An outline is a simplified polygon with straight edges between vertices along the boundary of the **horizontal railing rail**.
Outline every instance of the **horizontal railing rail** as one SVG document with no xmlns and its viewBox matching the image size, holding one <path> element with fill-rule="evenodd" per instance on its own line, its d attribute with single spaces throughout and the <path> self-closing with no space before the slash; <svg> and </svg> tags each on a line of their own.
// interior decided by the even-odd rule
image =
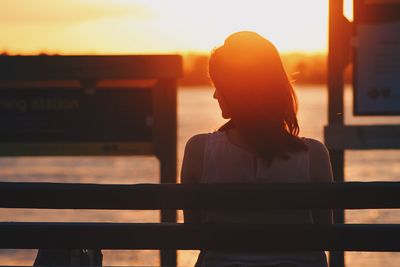
<svg viewBox="0 0 400 267">
<path fill-rule="evenodd" d="M 0 223 L 0 249 L 21 249 L 44 248 L 59 249 L 80 248 L 125 249 L 175 249 L 190 250 L 197 249 L 259 250 L 298 250 L 302 251 L 319 250 L 376 251 L 400 251 L 400 225 L 373 225 L 369 224 L 357 225 L 298 225 L 294 224 L 286 225 L 244 224 L 171 224 L 103 223 Z"/>
<path fill-rule="evenodd" d="M 400 251 L 400 224 L 342 224 L 328 225 L 306 224 L 202 223 L 171 224 L 166 223 L 87 223 L 1 222 L 0 227 L 0 249 L 22 249 L 45 248 L 59 249 L 74 248 L 127 249 L 184 249 L 247 250 L 278 250 L 283 251 L 300 250 L 361 251 Z M 178 184 L 148 184 L 126 185 L 41 183 L 19 183 L 1 182 L 0 187 L 0 208 L 73 209 L 152 210 L 174 209 L 197 210 L 257 210 L 280 209 L 353 209 L 400 208 L 400 182 L 394 182 L 303 183 L 265 184 L 202 184 L 198 185 Z"/>
<path fill-rule="evenodd" d="M 200 210 L 205 209 L 265 210 L 272 209 L 295 209 L 308 208 L 319 209 L 323 208 L 342 209 L 351 209 L 400 208 L 400 182 L 357 182 L 335 183 L 296 183 L 274 184 L 206 184 L 195 185 L 179 184 L 148 184 L 126 185 L 82 184 L 50 183 L 18 183 L 0 182 L 0 208 L 26 208 L 49 209 L 100 209 L 123 210 L 151 210 L 174 209 Z"/>
</svg>

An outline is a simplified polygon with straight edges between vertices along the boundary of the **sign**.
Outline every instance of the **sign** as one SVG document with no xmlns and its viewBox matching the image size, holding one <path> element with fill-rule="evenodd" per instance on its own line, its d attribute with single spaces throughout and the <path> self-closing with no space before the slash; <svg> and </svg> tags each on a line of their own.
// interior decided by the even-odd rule
<svg viewBox="0 0 400 267">
<path fill-rule="evenodd" d="M 153 116 L 152 93 L 151 88 L 105 88 L 89 91 L 77 88 L 46 88 L 42 89 L 32 88 L 27 89 L 21 88 L 1 88 L 0 93 L 0 136 L 3 152 L 7 153 L 46 154 L 65 154 L 74 155 L 78 149 L 80 154 L 128 154 L 138 152 L 144 148 L 137 148 L 138 144 L 148 144 L 153 142 Z M 7 151 L 9 145 L 11 152 Z"/>
<path fill-rule="evenodd" d="M 152 103 L 151 88 L 114 88 L 100 89 L 87 93 L 83 89 L 71 88 L 21 89 L 14 88 L 10 89 L 0 89 L 0 138 L 1 142 L 134 142 L 152 141 Z"/>
<path fill-rule="evenodd" d="M 366 1 L 355 1 L 355 14 L 354 19 L 356 35 L 354 41 L 355 48 L 354 53 L 354 113 L 357 115 L 400 115 L 400 1 Z"/>
<path fill-rule="evenodd" d="M 176 130 L 176 79 L 182 75 L 181 57 L 177 55 L 123 55 L 119 56 L 0 56 L 0 156 L 47 156 L 142 155 L 156 155 L 164 164 L 166 159 L 176 168 Z M 166 180 L 171 179 L 177 175 L 162 173 Z"/>
</svg>

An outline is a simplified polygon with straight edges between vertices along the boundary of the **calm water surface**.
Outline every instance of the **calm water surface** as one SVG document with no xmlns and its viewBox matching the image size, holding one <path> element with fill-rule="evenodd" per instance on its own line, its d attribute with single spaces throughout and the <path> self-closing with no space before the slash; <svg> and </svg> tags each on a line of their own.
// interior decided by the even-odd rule
<svg viewBox="0 0 400 267">
<path fill-rule="evenodd" d="M 143 183 L 158 183 L 158 161 L 152 157 L 43 157 L 39 158 L 16 157 L 0 159 L 0 181 L 27 181 L 89 183 L 118 183 L 122 184 Z M 178 94 L 179 137 L 178 146 L 178 168 L 180 169 L 184 146 L 189 137 L 197 133 L 215 131 L 224 121 L 220 116 L 218 105 L 212 98 L 212 89 L 207 87 L 199 87 L 192 89 L 182 88 Z M 72 210 L 56 211 L 21 210 L 0 209 L 0 221 L 69 221 L 84 222 L 88 221 L 103 222 L 155 222 L 159 220 L 158 212 L 152 211 L 76 211 Z M 371 150 L 369 151 L 352 151 L 346 152 L 346 164 L 345 173 L 347 181 L 400 181 L 400 151 L 392 150 Z M 299 117 L 301 129 L 301 135 L 323 140 L 323 127 L 327 122 L 327 98 L 325 88 L 320 86 L 297 87 L 297 92 L 300 104 Z M 104 265 L 130 266 L 135 265 L 159 265 L 158 253 L 153 251 L 104 251 Z M 396 267 L 400 265 L 400 253 L 373 253 L 355 252 L 346 254 L 346 260 L 347 266 L 355 267 L 376 266 Z M 346 212 L 346 220 L 350 223 L 400 223 L 400 210 L 368 210 Z M 351 115 L 352 99 L 351 90 L 346 90 L 346 104 L 345 121 L 349 124 L 400 124 L 400 117 L 368 117 L 356 118 Z M 31 250 L 1 250 L 0 255 L 0 265 L 31 265 L 37 251 Z M 180 251 L 179 256 L 179 266 L 192 266 L 197 256 L 197 251 Z M 180 221 L 183 214 L 179 213 Z"/>
</svg>

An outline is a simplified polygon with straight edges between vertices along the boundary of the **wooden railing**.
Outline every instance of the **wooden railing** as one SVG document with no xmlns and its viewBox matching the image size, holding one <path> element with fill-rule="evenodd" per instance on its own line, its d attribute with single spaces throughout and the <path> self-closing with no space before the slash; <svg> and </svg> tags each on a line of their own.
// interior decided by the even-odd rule
<svg viewBox="0 0 400 267">
<path fill-rule="evenodd" d="M 296 224 L 276 225 L 272 224 L 206 223 L 200 224 L 190 223 L 55 223 L 1 222 L 0 227 L 0 249 L 58 248 L 144 249 L 218 249 L 241 250 L 306 250 L 355 251 L 400 251 L 400 224 L 348 224 L 318 225 Z M 155 184 L 123 185 L 74 184 L 38 183 L 0 183 L 0 208 L 71 209 L 150 210 L 207 210 L 228 210 L 313 209 L 385 209 L 400 208 L 400 182 L 348 182 L 347 183 L 281 184 L 206 184 L 199 185 Z"/>
</svg>

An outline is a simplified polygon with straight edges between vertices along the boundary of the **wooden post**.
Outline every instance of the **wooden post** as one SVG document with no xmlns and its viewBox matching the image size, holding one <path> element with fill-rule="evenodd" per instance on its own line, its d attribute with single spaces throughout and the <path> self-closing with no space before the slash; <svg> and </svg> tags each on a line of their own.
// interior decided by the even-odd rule
<svg viewBox="0 0 400 267">
<path fill-rule="evenodd" d="M 153 104 L 154 114 L 154 123 L 155 127 L 154 132 L 155 136 L 156 154 L 160 163 L 160 183 L 176 183 L 177 173 L 177 109 L 176 111 L 177 96 L 176 89 L 177 91 L 176 79 L 160 79 L 157 83 L 154 89 L 154 100 Z M 160 266 L 177 266 L 177 255 L 175 250 L 160 250 Z M 176 210 L 161 210 L 160 215 L 161 222 L 167 222 L 172 223 L 176 222 L 177 217 Z"/>
<path fill-rule="evenodd" d="M 344 79 L 343 74 L 345 66 L 347 62 L 346 56 L 348 56 L 348 47 L 346 47 L 348 36 L 346 36 L 347 31 L 346 26 L 346 20 L 343 15 L 343 0 L 329 0 L 329 40 L 328 63 L 328 122 L 329 126 L 334 125 L 344 125 L 344 113 L 343 100 L 344 96 L 343 89 Z M 334 180 L 340 182 L 344 181 L 344 150 L 332 149 L 329 151 L 333 170 Z M 330 254 L 330 267 L 344 267 L 344 251 L 332 251 Z M 345 220 L 344 210 L 334 210 L 334 222 L 337 224 L 343 224 Z"/>
</svg>

